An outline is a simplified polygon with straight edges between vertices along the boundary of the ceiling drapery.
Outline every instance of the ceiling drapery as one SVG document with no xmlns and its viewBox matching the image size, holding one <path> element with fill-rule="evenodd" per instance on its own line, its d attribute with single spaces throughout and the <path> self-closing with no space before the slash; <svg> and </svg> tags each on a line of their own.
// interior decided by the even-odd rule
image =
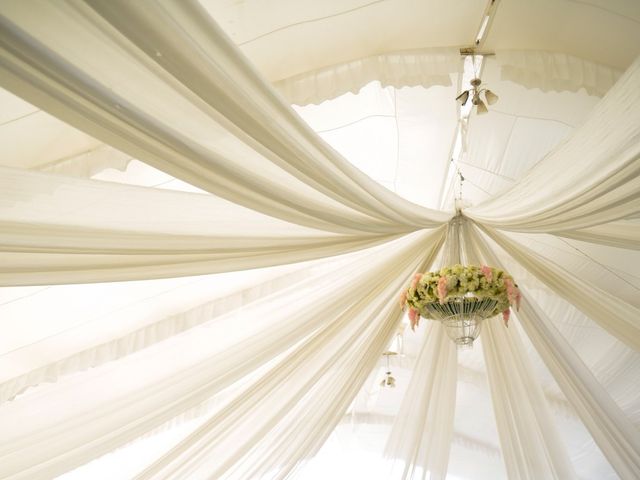
<svg viewBox="0 0 640 480">
<path fill-rule="evenodd" d="M 549 232 L 587 228 L 621 219 L 638 217 L 640 204 L 638 198 L 640 190 L 639 162 L 640 148 L 635 141 L 639 135 L 640 113 L 636 107 L 640 94 L 634 94 L 640 79 L 640 69 L 636 61 L 591 113 L 588 118 L 565 142 L 554 149 L 514 186 L 501 195 L 469 211 L 469 215 L 487 224 L 515 230 Z"/>
<path fill-rule="evenodd" d="M 610 398 L 577 357 L 570 346 L 564 342 L 539 307 L 525 298 L 521 312 L 517 314 L 521 320 L 523 328 L 536 347 L 544 361 L 580 417 L 621 478 L 631 478 L 636 474 L 640 459 L 638 455 L 640 443 L 638 439 L 636 428 L 626 422 L 618 407 L 612 404 Z M 475 238 L 473 242 L 486 260 L 495 265 L 501 265 L 497 257 L 491 251 L 475 230 L 471 228 L 469 235 Z"/>
<path fill-rule="evenodd" d="M 36 160 L 25 149 L 0 169 L 1 285 L 9 287 L 142 280 L 240 271 L 346 255 L 326 264 L 312 263 L 254 281 L 248 297 L 231 294 L 136 324 L 123 322 L 85 338 L 77 324 L 54 326 L 46 338 L 27 331 L 4 341 L 1 358 L 10 366 L 0 379 L 0 472 L 4 478 L 52 478 L 190 415 L 199 419 L 195 428 L 138 473 L 140 478 L 285 478 L 318 452 L 370 376 L 401 321 L 395 297 L 412 273 L 435 267 L 451 213 L 412 203 L 378 184 L 320 138 L 257 71 L 197 2 L 160 1 L 150 4 L 90 1 L 38 3 L 38 15 L 24 2 L 7 2 L 0 19 L 1 86 L 81 131 L 73 134 L 79 148 Z M 637 353 L 640 338 L 639 309 L 614 293 L 578 278 L 519 242 L 511 232 L 546 234 L 634 251 L 638 246 L 640 102 L 640 61 L 635 61 L 619 79 L 615 69 L 565 56 L 497 54 L 495 68 L 503 81 L 550 90 L 561 89 L 607 95 L 542 158 L 493 196 L 463 212 L 476 224 L 466 232 L 471 258 L 501 267 L 500 252 L 555 294 Z M 545 392 L 536 383 L 518 331 L 491 324 L 482 345 L 502 456 L 509 478 L 571 478 L 575 467 L 555 430 Z M 446 477 L 454 429 L 455 379 L 455 355 L 438 325 L 430 325 L 387 447 L 397 478 Z M 640 446 L 637 429 L 535 302 L 537 282 L 514 326 L 524 332 L 569 403 L 620 478 L 640 477 Z M 303 103 L 355 90 L 372 80 L 395 86 L 450 87 L 463 74 L 452 53 L 428 50 L 379 55 L 280 78 L 276 87 Z M 56 168 L 94 150 L 108 152 L 94 164 L 124 167 L 134 157 L 206 193 L 177 192 L 66 176 L 83 171 L 91 175 L 102 168 Z M 465 160 L 492 156 L 473 129 L 475 118 L 468 125 Z M 318 83 L 313 97 L 298 96 L 308 83 Z M 20 350 L 38 352 L 42 353 L 20 362 Z M 345 81 L 344 70 L 359 74 Z M 62 339 L 78 331 L 76 342 Z M 489 127 L 478 120 L 476 133 Z"/>
<path fill-rule="evenodd" d="M 121 4 L 98 2 L 92 5 L 82 4 L 50 6 L 51 11 L 35 18 L 17 4 L 6 12 L 2 31 L 4 48 L 3 74 L 7 88 L 92 135 L 175 176 L 201 188 L 258 211 L 303 224 L 314 218 L 322 222 L 325 229 L 370 230 L 367 220 L 383 230 L 409 224 L 431 227 L 447 219 L 442 213 L 412 208 L 402 198 L 391 195 L 349 164 L 316 138 L 257 74 L 213 22 L 207 23 L 202 11 L 192 2 L 159 4 L 153 9 L 126 2 Z M 60 20 L 60 27 L 43 39 L 48 13 Z M 104 32 L 96 22 L 106 23 L 130 36 L 125 48 L 120 34 L 111 30 Z M 126 86 L 111 78 L 118 69 L 129 71 Z M 110 61 L 97 64 L 91 60 L 97 51 Z M 180 110 L 184 112 L 184 122 L 175 117 Z M 34 29 L 40 37 L 29 36 L 29 28 Z M 186 51 L 207 53 L 188 56 Z M 330 219 L 332 210 L 343 210 Z M 150 40 L 157 46 L 148 51 Z"/>
</svg>

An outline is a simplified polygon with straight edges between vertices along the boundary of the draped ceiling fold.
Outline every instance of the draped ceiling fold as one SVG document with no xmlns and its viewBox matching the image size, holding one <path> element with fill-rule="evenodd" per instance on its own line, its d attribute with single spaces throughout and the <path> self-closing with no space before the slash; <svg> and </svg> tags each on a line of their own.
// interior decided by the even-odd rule
<svg viewBox="0 0 640 480">
<path fill-rule="evenodd" d="M 451 50 L 438 49 L 369 55 L 337 65 L 320 65 L 270 84 L 196 1 L 91 1 L 37 2 L 37 15 L 29 2 L 5 1 L 0 18 L 0 86 L 34 105 L 20 114 L 60 130 L 76 148 L 41 156 L 17 146 L 0 169 L 0 286 L 24 287 L 167 279 L 204 274 L 204 287 L 241 271 L 273 266 L 275 270 L 232 292 L 197 299 L 176 313 L 91 327 L 61 320 L 46 335 L 6 323 L 0 358 L 7 367 L 0 376 L 0 477 L 15 479 L 53 478 L 192 414 L 199 419 L 196 427 L 138 472 L 137 478 L 287 478 L 318 452 L 363 387 L 402 322 L 396 295 L 414 272 L 435 268 L 453 210 L 413 203 L 381 185 L 334 150 L 288 105 L 312 103 L 359 89 L 374 80 L 393 87 L 452 88 L 462 74 L 462 63 Z M 495 57 L 494 71 L 520 88 L 579 91 L 605 96 L 552 150 L 495 195 L 464 211 L 467 258 L 499 267 L 510 261 L 524 276 L 525 303 L 508 331 L 495 322 L 480 337 L 502 458 L 509 478 L 574 478 L 578 473 L 553 419 L 546 394 L 535 381 L 525 342 L 530 342 L 569 404 L 615 472 L 623 479 L 640 478 L 640 433 L 627 413 L 638 409 L 637 395 L 625 412 L 555 327 L 535 296 L 555 295 L 613 338 L 635 362 L 640 345 L 640 310 L 608 284 L 581 278 L 520 242 L 514 234 L 545 234 L 632 253 L 640 244 L 640 59 L 621 74 L 615 69 L 570 56 L 508 52 Z M 453 436 L 456 395 L 456 352 L 439 325 L 430 325 L 385 450 L 393 460 L 393 478 L 446 478 Z M 124 169 L 134 158 L 201 190 L 188 192 L 86 179 L 107 166 Z M 491 156 L 470 124 L 466 140 L 466 153 Z"/>
</svg>

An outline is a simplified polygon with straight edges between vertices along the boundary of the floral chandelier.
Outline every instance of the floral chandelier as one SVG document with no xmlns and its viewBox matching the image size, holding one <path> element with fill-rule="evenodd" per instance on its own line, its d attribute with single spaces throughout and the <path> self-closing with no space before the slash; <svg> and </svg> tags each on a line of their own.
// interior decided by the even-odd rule
<svg viewBox="0 0 640 480">
<path fill-rule="evenodd" d="M 421 317 L 442 322 L 449 337 L 460 347 L 472 347 L 474 340 L 479 336 L 482 322 L 501 313 L 506 327 L 508 324 L 511 305 L 519 309 L 521 294 L 516 283 L 510 275 L 502 270 L 488 266 L 465 265 L 459 264 L 446 266 L 437 271 L 425 273 L 416 273 L 410 285 L 401 295 L 401 307 L 407 308 L 412 330 L 418 325 Z M 452 221 L 454 236 L 454 248 L 459 257 L 459 245 L 458 226 L 461 221 L 459 216 Z"/>
</svg>

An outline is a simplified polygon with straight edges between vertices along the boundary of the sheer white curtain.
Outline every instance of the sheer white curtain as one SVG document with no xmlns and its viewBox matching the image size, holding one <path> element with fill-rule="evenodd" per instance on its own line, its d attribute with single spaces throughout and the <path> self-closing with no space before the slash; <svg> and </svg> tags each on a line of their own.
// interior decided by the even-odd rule
<svg viewBox="0 0 640 480">
<path fill-rule="evenodd" d="M 391 467 L 388 478 L 399 479 L 419 479 L 442 480 L 446 479 L 451 443 L 453 438 L 454 416 L 456 401 L 457 363 L 457 353 L 455 345 L 446 334 L 443 326 L 437 321 L 423 320 L 427 329 L 419 355 L 416 361 L 413 374 L 392 428 L 384 454 L 390 459 Z"/>
<path fill-rule="evenodd" d="M 515 479 L 529 479 L 546 478 L 558 480 L 576 478 L 565 447 L 561 440 L 544 393 L 516 329 L 507 327 L 496 317 L 483 322 L 481 341 L 491 395 L 499 434 L 502 453 L 509 477 Z M 471 233 L 468 220 L 464 217 L 461 226 L 462 246 L 467 262 L 478 265 L 496 265 L 482 254 L 482 250 L 477 244 L 478 238 Z"/>
<path fill-rule="evenodd" d="M 586 121 L 572 133 L 569 138 L 553 150 L 521 179 L 502 194 L 468 211 L 469 216 L 486 225 L 512 230 L 531 232 L 553 232 L 588 228 L 622 219 L 635 218 L 640 214 L 640 162 L 640 148 L 637 139 L 640 134 L 640 93 L 637 88 L 640 78 L 640 59 L 635 61 L 615 85 L 590 113 Z"/>
<path fill-rule="evenodd" d="M 344 253 L 397 238 L 399 234 L 336 234 L 279 220 L 211 195 L 171 191 L 81 179 L 0 167 L 0 186 L 4 194 L 0 208 L 0 223 L 3 232 L 1 248 L 0 285 L 32 285 L 149 279 L 221 272 L 294 262 Z"/>
<path fill-rule="evenodd" d="M 0 406 L 0 417 L 4 428 L 0 448 L 0 472 L 7 478 L 47 478 L 73 468 L 132 440 L 197 406 L 225 388 L 268 363 L 306 339 L 310 340 L 342 319 L 361 337 L 347 348 L 340 368 L 348 385 L 356 385 L 366 377 L 393 333 L 398 317 L 396 309 L 382 311 L 376 316 L 368 305 L 378 305 L 378 300 L 394 298 L 407 277 L 435 254 L 441 242 L 443 230 L 428 233 L 416 233 L 398 242 L 390 255 L 381 256 L 376 252 L 355 261 L 351 267 L 342 267 L 321 278 L 313 278 L 254 303 L 174 336 L 138 352 L 79 375 L 66 377 Z M 299 355 L 312 357 L 321 374 L 335 372 L 320 367 L 322 352 L 304 348 Z M 338 422 L 350 400 L 336 396 L 333 414 Z M 305 395 L 306 381 L 295 387 L 288 383 L 289 395 Z M 229 443 L 223 450 L 237 460 L 242 456 Z M 362 285 L 375 278 L 375 286 L 362 293 Z M 333 342 L 342 345 L 345 337 L 334 331 Z M 290 451 L 293 456 L 283 464 L 292 465 L 301 458 Z M 302 380 L 307 378 L 303 369 L 292 373 Z M 310 427 L 321 429 L 330 424 L 308 423 Z M 272 370 L 273 382 L 277 385 L 278 372 Z M 247 429 L 253 424 L 243 417 Z M 339 387 L 334 395 L 344 395 Z M 359 366 L 357 358 L 368 363 Z M 243 442 L 237 448 L 247 447 Z"/>
<path fill-rule="evenodd" d="M 478 226 L 502 248 L 555 293 L 573 304 L 602 327 L 620 340 L 636 350 L 640 350 L 640 311 L 635 307 L 625 302 L 619 298 L 583 281 L 540 256 L 523 247 L 492 228 L 480 225 Z"/>
<path fill-rule="evenodd" d="M 141 3 L 90 0 L 40 4 L 36 13 L 26 2 L 6 1 L 0 20 L 0 84 L 121 152 L 115 163 L 135 157 L 215 195 L 188 194 L 90 181 L 3 167 L 0 171 L 1 285 L 27 285 L 143 279 L 231 271 L 326 257 L 386 243 L 384 255 L 378 250 L 292 286 L 269 289 L 249 303 L 212 302 L 138 330 L 122 332 L 100 345 L 78 345 L 32 369 L 21 370 L 0 385 L 0 394 L 8 398 L 51 377 L 58 380 L 0 405 L 0 477 L 47 479 L 123 445 L 190 412 L 232 388 L 241 389 L 223 408 L 211 412 L 203 425 L 141 474 L 141 478 L 187 475 L 284 478 L 317 450 L 341 418 L 394 332 L 400 316 L 393 299 L 413 270 L 427 268 L 441 243 L 442 230 L 417 231 L 442 225 L 451 215 L 414 205 L 383 188 L 344 160 L 314 134 L 264 80 L 194 1 Z M 518 261 L 620 339 L 638 349 L 638 310 L 564 272 L 508 239 L 492 227 L 529 232 L 547 232 L 635 249 L 636 225 L 628 221 L 639 214 L 638 124 L 640 63 L 636 62 L 604 99 L 587 122 L 503 196 L 471 210 L 481 227 Z M 511 348 L 519 344 L 514 332 L 488 329 L 486 355 L 495 400 L 510 410 L 499 416 L 502 443 L 515 447 L 507 454 L 510 473 L 524 478 L 533 471 L 564 478 L 572 476 L 553 433 L 548 416 L 525 359 Z M 531 301 L 525 301 L 521 317 L 525 330 L 605 455 L 623 478 L 640 477 L 638 433 Z M 441 372 L 430 365 L 417 373 L 403 411 L 417 412 L 423 424 L 392 449 L 407 462 L 403 476 L 446 475 L 456 377 L 443 375 L 456 361 L 441 331 L 431 336 L 421 358 L 443 363 Z M 16 164 L 70 174 L 63 165 Z M 523 446 L 543 439 L 528 459 Z M 433 399 L 428 390 L 445 389 L 446 397 Z M 505 387 L 511 375 L 520 379 Z M 429 400 L 417 406 L 410 400 Z"/>
<path fill-rule="evenodd" d="M 57 381 L 67 375 L 87 370 L 127 356 L 280 292 L 294 285 L 307 285 L 307 280 L 324 281 L 324 276 L 342 266 L 347 269 L 355 259 L 351 257 L 274 269 L 262 269 L 159 282 L 150 281 L 84 285 L 80 287 L 72 285 L 23 290 L 18 288 L 14 297 L 5 296 L 0 311 L 0 330 L 12 333 L 3 337 L 0 343 L 0 403 L 13 398 L 30 387 Z M 26 295 L 30 295 L 31 302 L 24 302 Z M 366 250 L 359 255 L 371 255 Z"/>
<path fill-rule="evenodd" d="M 583 241 L 627 249 L 640 249 L 640 225 L 637 221 L 629 220 L 628 221 L 620 220 L 620 221 L 603 224 L 584 229 L 555 232 L 556 235 L 577 240 Z"/>
<path fill-rule="evenodd" d="M 566 397 L 592 436 L 597 445 L 621 478 L 625 480 L 637 478 L 640 473 L 640 435 L 637 428 L 632 424 L 593 375 L 540 307 L 531 300 L 531 295 L 527 294 L 526 286 L 522 286 L 523 290 L 523 300 L 520 311 L 516 314 L 524 330 Z M 501 262 L 475 230 L 470 228 L 470 236 L 484 258 L 496 267 L 502 267 Z"/>
<path fill-rule="evenodd" d="M 611 398 L 607 392 L 576 355 L 571 346 L 562 337 L 540 307 L 530 302 L 525 298 L 522 309 L 518 316 L 525 331 L 540 354 L 565 395 L 593 437 L 596 443 L 620 477 L 624 480 L 637 478 L 640 473 L 640 435 L 638 430 L 629 420 Z"/>
<path fill-rule="evenodd" d="M 393 300 L 409 274 L 432 264 L 441 244 L 432 233 L 429 244 L 422 243 L 423 252 L 412 259 L 406 257 L 396 268 L 404 268 L 403 274 L 395 278 L 385 273 L 386 282 L 377 283 L 340 315 L 329 321 L 299 345 L 224 409 L 215 415 L 141 474 L 138 478 L 174 478 L 178 476 L 213 478 L 286 478 L 304 458 L 314 455 L 342 418 L 346 409 L 360 389 L 396 330 L 401 314 Z"/>
<path fill-rule="evenodd" d="M 126 2 L 89 2 L 41 4 L 37 16 L 22 2 L 9 2 L 3 12 L 0 43 L 3 49 L 2 78 L 3 86 L 85 132 L 180 179 L 239 204 L 299 224 L 321 223 L 324 229 L 336 231 L 394 231 L 435 226 L 447 219 L 447 215 L 413 205 L 376 184 L 323 143 L 267 84 L 196 2 L 157 2 L 148 5 Z M 119 74 L 127 70 L 126 82 Z"/>
<path fill-rule="evenodd" d="M 562 442 L 539 382 L 531 365 L 517 331 L 513 326 L 507 329 L 497 318 L 484 322 L 481 339 L 493 404 L 500 436 L 500 443 L 509 478 L 534 480 L 539 478 L 566 479 L 577 478 L 569 459 L 566 448 Z"/>
</svg>

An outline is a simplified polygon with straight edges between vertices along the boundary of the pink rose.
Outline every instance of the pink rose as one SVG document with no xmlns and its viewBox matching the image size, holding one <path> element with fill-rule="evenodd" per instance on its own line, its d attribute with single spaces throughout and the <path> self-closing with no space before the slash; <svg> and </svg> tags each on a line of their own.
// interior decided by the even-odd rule
<svg viewBox="0 0 640 480">
<path fill-rule="evenodd" d="M 414 276 L 414 277 L 411 284 L 411 289 L 415 290 L 416 287 L 418 283 L 421 279 L 423 275 L 422 273 L 416 273 Z"/>
<path fill-rule="evenodd" d="M 418 327 L 420 316 L 419 311 L 413 308 L 409 308 L 408 317 L 409 315 L 411 329 L 414 330 L 417 325 Z"/>
<path fill-rule="evenodd" d="M 518 290 L 515 286 L 512 279 L 508 277 L 504 279 L 504 283 L 506 288 L 507 295 L 509 302 L 511 305 L 515 304 L 517 300 Z"/>
<path fill-rule="evenodd" d="M 399 300 L 400 308 L 404 310 L 407 298 L 407 291 L 405 290 L 401 292 Z"/>
<path fill-rule="evenodd" d="M 443 304 L 448 291 L 447 281 L 446 277 L 442 276 L 438 281 L 437 289 L 437 293 L 440 303 Z"/>
<path fill-rule="evenodd" d="M 484 265 L 481 267 L 481 271 L 488 282 L 491 282 L 492 280 L 492 271 L 491 267 Z"/>
<path fill-rule="evenodd" d="M 508 327 L 508 323 L 510 316 L 510 309 L 508 308 L 502 312 L 503 318 L 504 323 L 506 327 Z"/>
</svg>

